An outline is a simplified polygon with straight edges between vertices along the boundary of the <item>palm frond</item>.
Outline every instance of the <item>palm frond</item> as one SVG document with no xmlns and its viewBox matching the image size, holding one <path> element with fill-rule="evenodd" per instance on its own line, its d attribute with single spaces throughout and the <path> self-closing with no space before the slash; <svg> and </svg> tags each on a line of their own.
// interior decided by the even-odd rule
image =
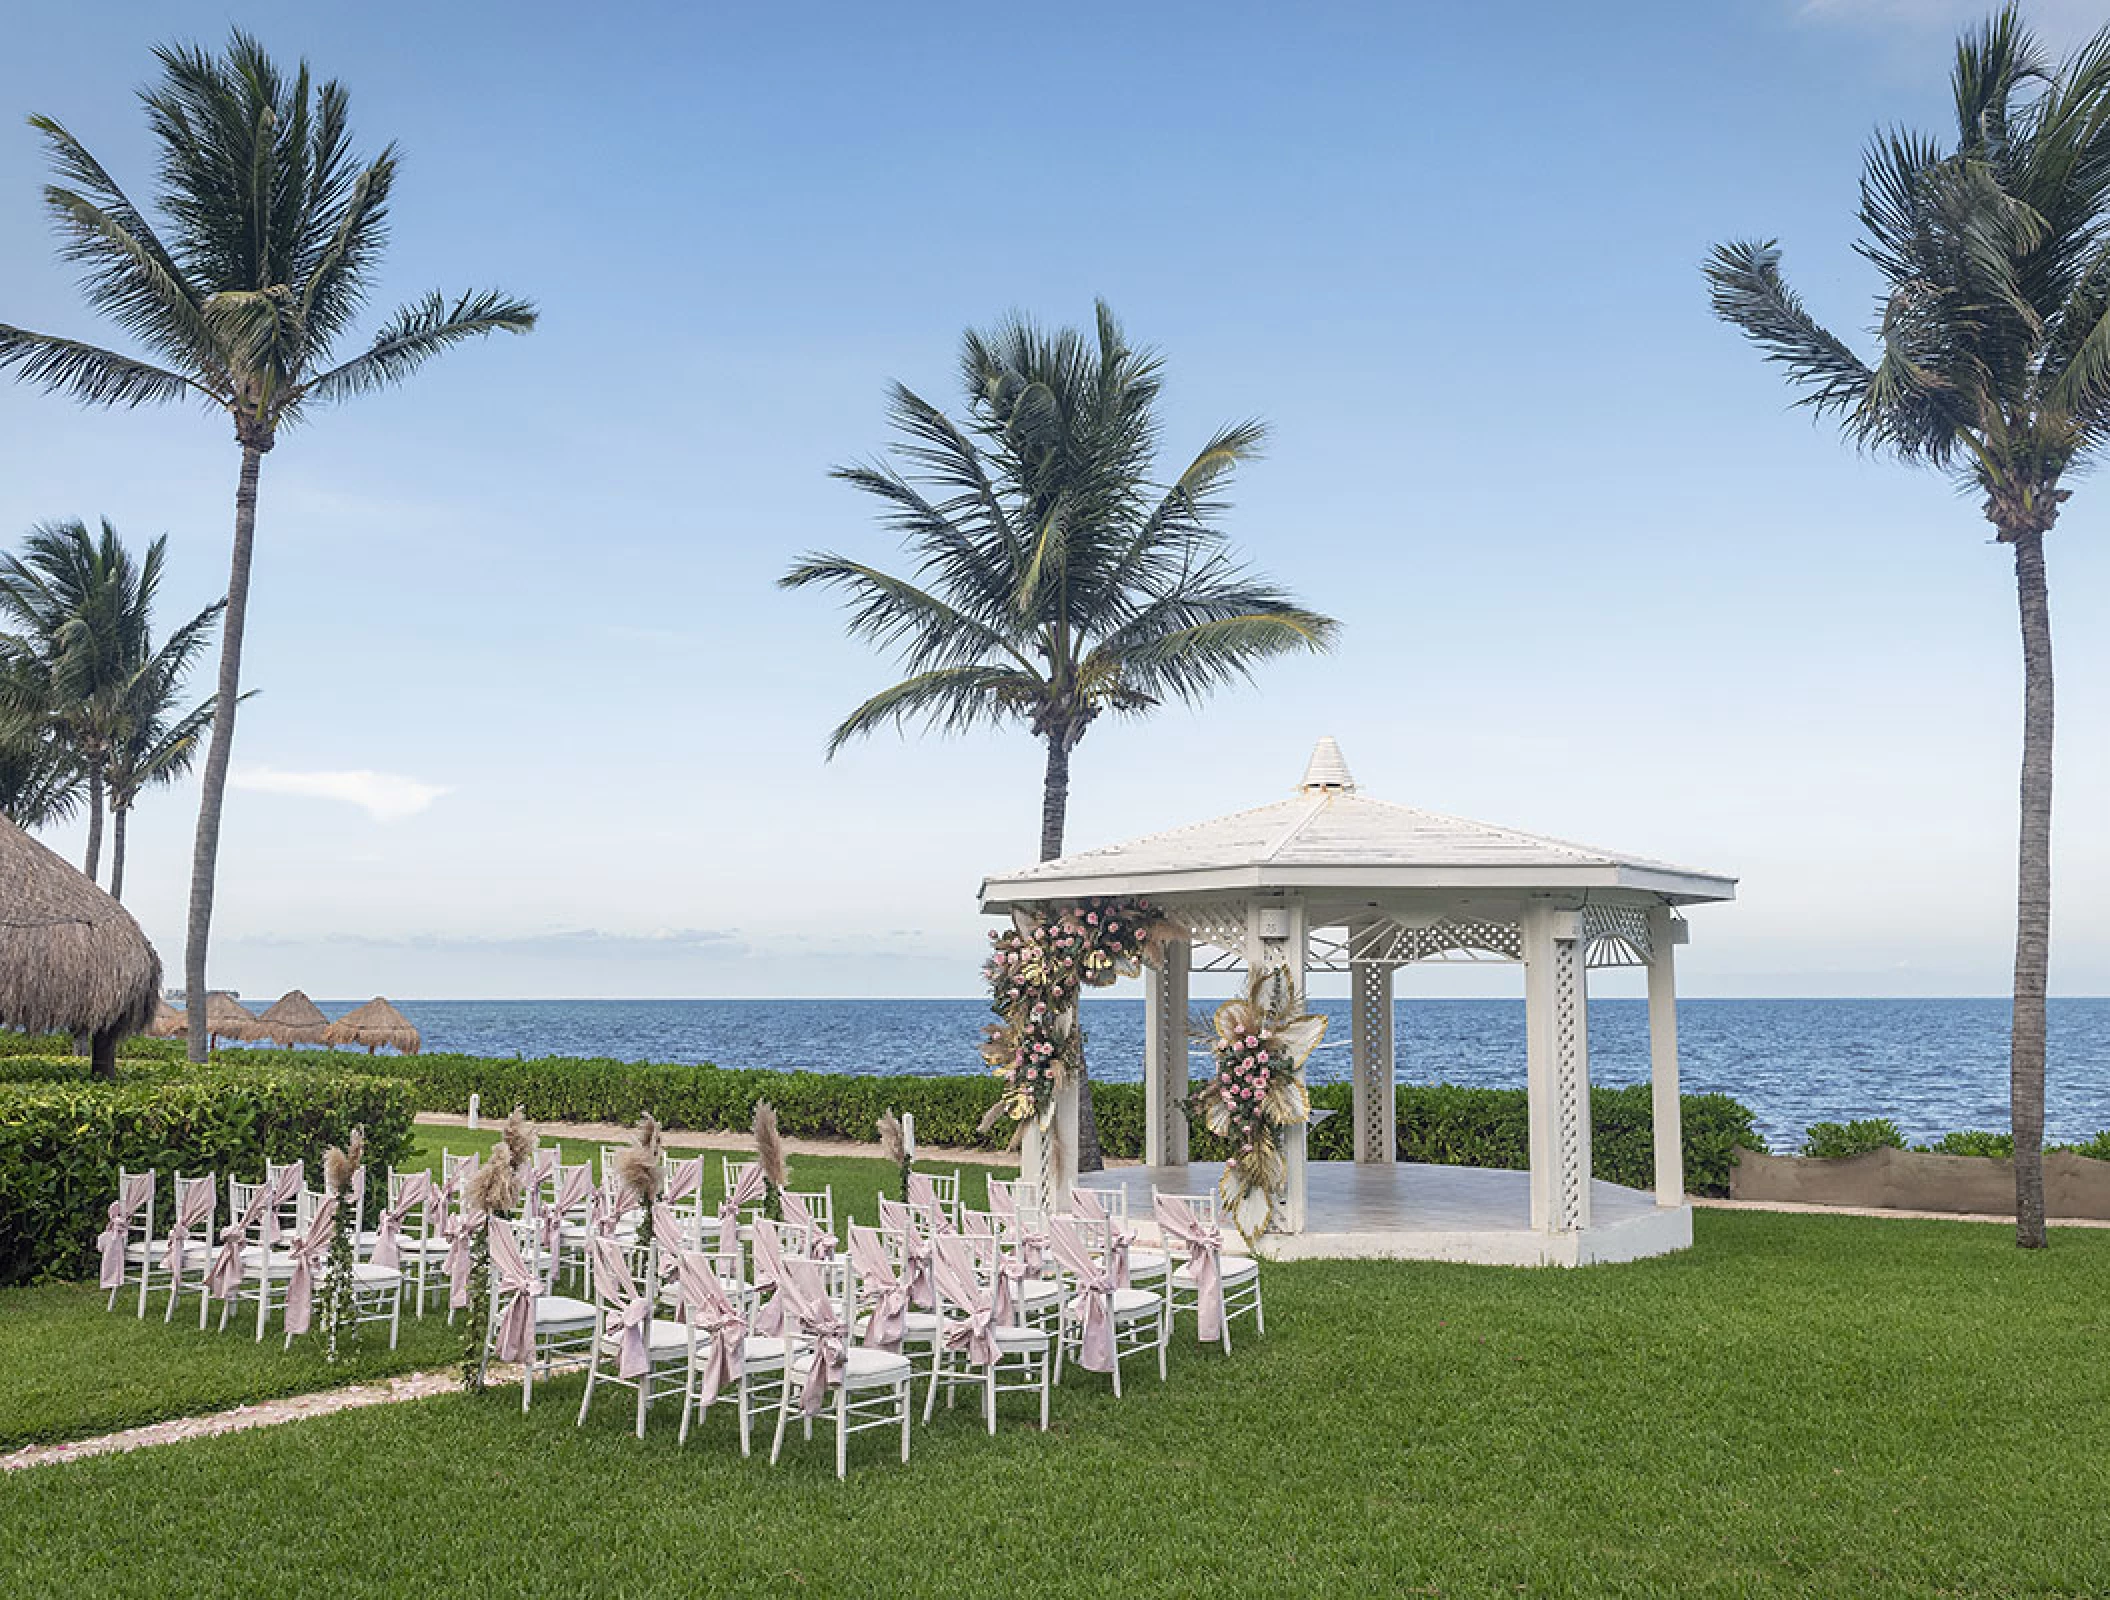
<svg viewBox="0 0 2110 1600">
<path fill-rule="evenodd" d="M 465 293 L 450 304 L 437 290 L 397 311 L 364 353 L 301 384 L 290 403 L 297 406 L 311 400 L 327 402 L 392 386 L 442 352 L 468 340 L 496 332 L 525 333 L 534 327 L 538 316 L 533 303 L 491 290 Z"/>
<path fill-rule="evenodd" d="M 818 584 L 835 588 L 846 593 L 847 631 L 884 649 L 896 650 L 912 669 L 962 665 L 1000 655 L 1029 670 L 1032 664 L 1005 634 L 918 585 L 841 556 L 823 553 L 808 557 L 779 579 L 779 587 L 796 589 Z"/>
<path fill-rule="evenodd" d="M 1800 402 L 1824 413 L 1852 407 L 1860 401 L 1873 374 L 1847 346 L 1813 319 L 1780 275 L 1780 252 L 1774 241 L 1739 241 L 1716 247 L 1705 267 L 1714 314 L 1739 327 L 1764 351 L 1766 359 L 1784 366 L 1791 381 L 1805 390 Z"/>
<path fill-rule="evenodd" d="M 958 734 L 976 727 L 1029 717 L 1046 688 L 1043 681 L 1028 673 L 999 667 L 965 666 L 920 673 L 882 690 L 859 706 L 832 731 L 826 751 L 831 758 L 853 740 L 890 726 L 903 730 L 917 722 L 939 733 Z"/>
<path fill-rule="evenodd" d="M 10 371 L 23 380 L 90 405 L 130 407 L 179 399 L 191 394 L 216 403 L 219 397 L 187 376 L 99 347 L 0 323 L 0 372 Z"/>
</svg>

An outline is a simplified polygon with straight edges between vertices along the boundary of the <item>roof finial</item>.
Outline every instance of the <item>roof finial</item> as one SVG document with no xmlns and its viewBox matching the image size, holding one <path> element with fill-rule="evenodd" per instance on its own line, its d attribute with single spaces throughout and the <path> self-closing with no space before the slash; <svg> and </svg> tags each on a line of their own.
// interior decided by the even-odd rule
<svg viewBox="0 0 2110 1600">
<path fill-rule="evenodd" d="M 1309 793 L 1334 792 L 1354 792 L 1356 787 L 1337 742 L 1330 736 L 1322 736 L 1315 746 L 1300 787 L 1300 792 Z"/>
</svg>

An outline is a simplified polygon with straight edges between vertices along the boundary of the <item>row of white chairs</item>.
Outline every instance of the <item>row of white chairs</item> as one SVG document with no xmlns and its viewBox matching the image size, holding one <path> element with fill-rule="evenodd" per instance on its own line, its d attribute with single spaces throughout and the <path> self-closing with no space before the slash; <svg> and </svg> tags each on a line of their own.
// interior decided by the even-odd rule
<svg viewBox="0 0 2110 1600">
<path fill-rule="evenodd" d="M 734 1399 L 742 1454 L 750 1453 L 756 1408 L 777 1412 L 771 1459 L 778 1459 L 794 1409 L 808 1439 L 817 1422 L 834 1427 L 837 1475 L 847 1472 L 847 1439 L 862 1430 L 899 1427 L 903 1460 L 908 1459 L 913 1387 L 923 1384 L 926 1422 L 943 1392 L 949 1407 L 961 1389 L 977 1390 L 992 1434 L 1001 1394 L 1035 1394 L 1042 1429 L 1048 1425 L 1051 1392 L 1070 1363 L 1107 1373 L 1119 1397 L 1124 1362 L 1154 1355 L 1163 1381 L 1174 1316 L 1192 1315 L 1199 1334 L 1228 1348 L 1231 1319 L 1249 1314 L 1264 1332 L 1258 1263 L 1222 1253 L 1211 1196 L 1154 1195 L 1153 1213 L 1173 1253 L 1141 1247 L 1125 1220 L 1125 1191 L 1079 1188 L 1057 1214 L 995 1179 L 990 1212 L 945 1211 L 882 1199 L 878 1227 L 848 1226 L 845 1251 L 827 1237 L 753 1216 L 700 1246 L 663 1212 L 648 1246 L 634 1233 L 601 1232 L 592 1242 L 584 1297 L 555 1294 L 543 1235 L 523 1222 L 494 1227 L 491 1333 L 485 1356 L 521 1364 L 523 1410 L 531 1404 L 535 1380 L 563 1364 L 586 1366 L 580 1423 L 604 1384 L 631 1389 L 640 1438 L 653 1402 L 680 1396 L 680 1440 L 718 1397 Z"/>
</svg>

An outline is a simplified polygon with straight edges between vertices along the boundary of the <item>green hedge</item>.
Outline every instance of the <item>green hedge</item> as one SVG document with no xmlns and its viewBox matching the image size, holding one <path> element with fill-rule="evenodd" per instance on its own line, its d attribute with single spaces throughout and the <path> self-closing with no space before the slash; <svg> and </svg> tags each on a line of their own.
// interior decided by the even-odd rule
<svg viewBox="0 0 2110 1600">
<path fill-rule="evenodd" d="M 383 1166 L 403 1160 L 411 1146 L 415 1105 L 411 1087 L 404 1082 L 346 1071 L 219 1065 L 173 1074 L 155 1064 L 140 1072 L 128 1066 L 117 1084 L 85 1082 L 85 1063 L 75 1058 L 9 1057 L 0 1091 L 0 1285 L 47 1277 L 72 1277 L 90 1269 L 94 1240 L 116 1188 L 118 1168 L 217 1173 L 224 1177 L 260 1178 L 265 1160 L 318 1162 L 326 1146 L 343 1143 L 355 1125 L 366 1126 L 370 1161 Z M 173 1205 L 166 1180 L 156 1204 L 165 1214 Z"/>
<path fill-rule="evenodd" d="M 750 1127 L 755 1100 L 771 1099 L 787 1135 L 869 1142 L 881 1111 L 914 1112 L 919 1140 L 932 1145 L 1001 1149 L 1009 1127 L 982 1134 L 977 1126 L 996 1094 L 986 1077 L 912 1077 L 784 1072 L 578 1058 L 493 1058 L 437 1053 L 388 1061 L 387 1071 L 414 1084 L 421 1110 L 465 1114 L 472 1091 L 480 1095 L 483 1114 L 495 1119 L 521 1103 L 532 1120 L 629 1123 L 647 1110 L 674 1128 L 738 1131 Z M 1399 1157 L 1409 1161 L 1522 1169 L 1529 1165 L 1525 1090 L 1406 1085 L 1397 1089 Z M 1643 1189 L 1653 1187 L 1650 1088 L 1593 1089 L 1593 1168 L 1599 1178 Z M 1684 1139 L 1688 1188 L 1697 1194 L 1727 1194 L 1732 1148 L 1763 1149 L 1748 1109 L 1721 1094 L 1684 1097 Z M 1093 1100 L 1102 1146 L 1111 1157 L 1142 1155 L 1145 1101 L 1139 1084 L 1094 1083 Z M 1339 1113 L 1313 1128 L 1310 1151 L 1318 1160 L 1352 1158 L 1351 1085 L 1314 1085 L 1314 1105 Z M 334 1059 L 325 1053 L 295 1052 L 279 1058 L 291 1069 L 323 1069 Z M 1222 1159 L 1216 1140 L 1196 1130 L 1192 1151 L 1198 1159 Z"/>
</svg>

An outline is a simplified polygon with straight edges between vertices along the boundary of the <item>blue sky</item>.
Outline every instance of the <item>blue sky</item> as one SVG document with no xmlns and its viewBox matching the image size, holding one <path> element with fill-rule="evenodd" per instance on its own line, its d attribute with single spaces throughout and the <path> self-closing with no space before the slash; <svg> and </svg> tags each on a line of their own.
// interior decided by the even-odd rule
<svg viewBox="0 0 2110 1600">
<path fill-rule="evenodd" d="M 1940 127 L 1953 30 L 1978 8 L 1891 0 L 1689 6 L 1068 7 L 1022 20 L 984 7 L 511 7 L 94 5 L 18 18 L 0 66 L 0 319 L 102 338 L 54 256 L 36 197 L 43 157 L 19 115 L 57 115 L 138 193 L 150 164 L 132 95 L 162 38 L 221 39 L 231 20 L 348 83 L 362 144 L 403 146 L 383 305 L 430 288 L 498 283 L 541 301 L 541 330 L 469 350 L 290 434 L 265 464 L 243 711 L 222 857 L 214 980 L 252 994 L 455 996 L 971 994 L 981 947 L 976 882 L 1035 853 L 1040 755 L 1026 734 L 868 742 L 825 764 L 826 730 L 885 674 L 821 597 L 771 587 L 793 555 L 820 544 L 890 562 L 891 542 L 828 467 L 884 447 L 883 386 L 895 377 L 950 405 L 958 334 L 1014 310 L 1080 323 L 1098 294 L 1168 359 L 1167 444 L 1192 450 L 1217 422 L 1259 413 L 1274 431 L 1227 524 L 1247 554 L 1347 624 L 1338 654 L 1270 669 L 1258 689 L 1090 735 L 1077 754 L 1070 841 L 1085 846 L 1273 799 L 1294 784 L 1313 738 L 1334 733 L 1369 793 L 1740 874 L 1740 902 L 1696 915 L 1684 986 L 1696 994 L 1993 994 L 2008 979 L 2019 680 L 2010 567 L 1969 502 L 1939 478 L 1860 458 L 1787 404 L 1784 387 L 1707 309 L 1697 264 L 1715 239 L 1775 235 L 1811 308 L 1842 331 L 1869 325 L 1872 279 L 1849 250 L 1860 146 L 1879 123 Z M 0 536 L 47 518 L 111 516 L 129 536 L 171 535 L 170 601 L 201 606 L 224 582 L 236 458 L 224 421 L 188 411 L 106 415 L 0 384 Z M 2110 993 L 2109 485 L 2082 482 L 2050 548 L 2060 699 L 2055 990 Z M 151 797 L 136 817 L 127 899 L 178 969 L 194 790 Z M 1511 993 L 1515 974 L 1417 974 L 1415 992 Z M 2094 19 L 2065 3 L 2036 17 L 2064 45 Z"/>
</svg>

